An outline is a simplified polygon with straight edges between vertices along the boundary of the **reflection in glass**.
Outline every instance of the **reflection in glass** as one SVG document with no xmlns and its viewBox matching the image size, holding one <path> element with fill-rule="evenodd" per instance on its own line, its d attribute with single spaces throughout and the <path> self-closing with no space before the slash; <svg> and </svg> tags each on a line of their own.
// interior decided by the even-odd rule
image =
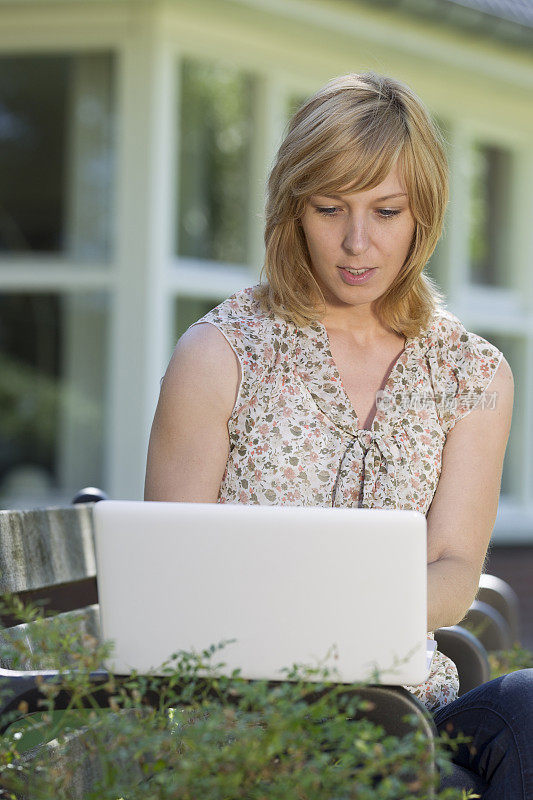
<svg viewBox="0 0 533 800">
<path fill-rule="evenodd" d="M 47 255 L 60 254 L 74 261 L 107 261 L 110 256 L 111 226 L 111 187 L 114 151 L 114 128 L 112 86 L 113 57 L 106 54 L 83 54 L 74 56 L 0 56 L 0 255 L 31 254 Z"/>
<path fill-rule="evenodd" d="M 100 293 L 62 295 L 50 294 L 0 295 L 0 506 L 4 508 L 26 507 L 36 504 L 70 501 L 76 491 L 90 484 L 104 488 L 103 455 L 104 431 L 104 411 L 108 311 L 107 296 Z"/>
<path fill-rule="evenodd" d="M 209 299 L 197 297 L 189 297 L 181 296 L 176 299 L 175 305 L 174 328 L 174 341 L 178 340 L 191 324 L 197 321 L 221 302 L 224 298 L 215 298 Z"/>
<path fill-rule="evenodd" d="M 471 282 L 475 284 L 504 287 L 509 284 L 510 271 L 506 258 L 508 240 L 511 169 L 511 157 L 509 152 L 500 148 L 478 144 L 471 149 L 470 220 L 470 238 L 469 242 Z"/>
<path fill-rule="evenodd" d="M 246 263 L 248 259 L 249 217 L 251 205 L 250 166 L 253 125 L 252 121 L 253 79 L 248 75 L 232 67 L 195 60 L 186 60 L 181 64 L 180 109 L 180 143 L 178 185 L 178 233 L 177 250 L 179 255 L 232 263 Z"/>
</svg>

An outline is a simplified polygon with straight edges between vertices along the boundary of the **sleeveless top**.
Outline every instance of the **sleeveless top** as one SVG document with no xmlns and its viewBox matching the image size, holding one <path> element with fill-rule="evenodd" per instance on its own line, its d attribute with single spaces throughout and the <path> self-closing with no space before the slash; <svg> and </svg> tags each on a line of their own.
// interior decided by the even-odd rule
<svg viewBox="0 0 533 800">
<path fill-rule="evenodd" d="M 260 308 L 250 287 L 237 292 L 193 324 L 210 323 L 222 332 L 241 364 L 241 378 L 236 403 L 228 423 L 230 450 L 217 502 L 231 503 L 400 509 L 412 509 L 427 515 L 439 480 L 444 443 L 451 428 L 477 404 L 495 402 L 489 391 L 484 394 L 502 358 L 502 352 L 478 335 L 468 332 L 456 317 L 443 309 L 436 310 L 426 330 L 419 337 L 407 338 L 404 350 L 393 365 L 383 391 L 378 393 L 376 414 L 370 429 L 361 429 L 331 354 L 326 327 L 318 321 L 302 328 Z M 449 658 L 436 650 L 427 682 L 414 687 L 406 686 L 432 711 L 456 699 L 459 685 L 456 667 Z"/>
</svg>

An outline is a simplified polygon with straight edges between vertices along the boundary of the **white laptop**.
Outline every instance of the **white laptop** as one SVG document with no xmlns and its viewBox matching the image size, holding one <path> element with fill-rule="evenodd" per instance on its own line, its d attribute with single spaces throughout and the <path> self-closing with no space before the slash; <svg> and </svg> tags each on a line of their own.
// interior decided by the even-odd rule
<svg viewBox="0 0 533 800">
<path fill-rule="evenodd" d="M 199 652 L 223 641 L 234 640 L 215 655 L 227 665 L 220 672 L 229 675 L 237 667 L 245 679 L 283 679 L 282 669 L 296 664 L 329 667 L 336 681 L 348 683 L 362 681 L 394 685 L 422 683 L 428 676 L 430 660 L 427 650 L 426 619 L 426 518 L 415 511 L 401 511 L 219 504 L 101 501 L 94 506 L 98 587 L 103 639 L 114 641 L 115 649 L 108 667 L 121 675 L 135 670 L 154 673 L 177 650 Z"/>
</svg>

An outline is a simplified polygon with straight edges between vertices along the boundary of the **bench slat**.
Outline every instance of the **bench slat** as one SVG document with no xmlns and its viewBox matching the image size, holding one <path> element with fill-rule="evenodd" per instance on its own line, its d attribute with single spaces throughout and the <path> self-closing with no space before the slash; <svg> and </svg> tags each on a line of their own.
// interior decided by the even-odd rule
<svg viewBox="0 0 533 800">
<path fill-rule="evenodd" d="M 84 636 L 88 635 L 99 642 L 100 636 L 100 622 L 98 605 L 93 605 L 86 608 L 38 620 L 37 622 L 24 623 L 12 627 L 8 630 L 0 630 L 0 667 L 4 669 L 28 669 L 32 670 L 55 669 L 68 665 L 68 658 L 62 664 L 57 653 L 44 652 L 42 646 L 43 635 L 46 636 L 47 626 L 64 623 L 70 625 L 75 624 L 76 640 L 82 642 Z M 10 642 L 24 642 L 24 653 L 31 654 L 31 662 L 27 660 L 21 664 L 13 664 L 9 656 Z"/>
<path fill-rule="evenodd" d="M 16 595 L 25 607 L 32 605 L 42 608 L 46 615 L 61 613 L 83 608 L 98 603 L 98 597 L 97 582 L 94 576 L 70 583 L 60 584 L 50 587 L 30 590 L 23 592 L 17 592 Z M 0 622 L 3 627 L 8 628 L 20 624 L 20 618 L 10 613 L 4 613 L 0 611 Z"/>
<path fill-rule="evenodd" d="M 15 593 L 77 581 L 96 575 L 92 513 L 92 504 L 80 504 L 72 507 L 24 511 L 0 511 L 0 594 Z"/>
</svg>

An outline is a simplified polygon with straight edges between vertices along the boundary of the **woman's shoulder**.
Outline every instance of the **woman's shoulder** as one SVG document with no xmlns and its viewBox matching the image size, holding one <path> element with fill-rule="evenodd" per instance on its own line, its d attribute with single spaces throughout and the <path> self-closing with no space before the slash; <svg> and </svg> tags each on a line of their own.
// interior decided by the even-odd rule
<svg viewBox="0 0 533 800">
<path fill-rule="evenodd" d="M 486 360 L 499 362 L 502 354 L 496 346 L 480 335 L 469 330 L 459 318 L 444 307 L 438 307 L 434 311 L 426 332 L 427 345 L 438 357 L 440 361 L 455 364 L 462 361 Z"/>
<path fill-rule="evenodd" d="M 212 326 L 218 330 L 220 340 L 231 348 L 239 361 L 242 375 L 242 384 L 240 393 L 242 398 L 251 397 L 264 376 L 276 361 L 279 352 L 284 350 L 287 331 L 287 323 L 277 315 L 264 309 L 255 296 L 255 286 L 251 286 L 239 290 L 211 310 L 189 328 L 187 333 L 199 328 L 208 328 Z"/>
<path fill-rule="evenodd" d="M 427 328 L 427 332 L 429 339 L 432 344 L 439 344 L 453 343 L 467 332 L 466 328 L 459 318 L 443 306 L 438 306 L 434 309 Z"/>
<path fill-rule="evenodd" d="M 265 309 L 258 300 L 255 295 L 256 286 L 250 286 L 237 291 L 215 307 L 194 324 L 211 323 L 217 327 L 223 332 L 238 338 L 250 344 L 276 336 L 281 336 L 286 332 L 287 323 L 276 314 Z"/>
<path fill-rule="evenodd" d="M 237 328 L 261 330 L 272 326 L 281 321 L 275 314 L 264 309 L 255 296 L 256 286 L 248 286 L 235 292 L 202 317 L 198 322 L 212 322 L 230 326 Z"/>
<path fill-rule="evenodd" d="M 435 311 L 427 332 L 425 354 L 431 372 L 432 384 L 438 397 L 439 413 L 445 432 L 449 431 L 457 421 L 470 412 L 483 398 L 489 402 L 491 398 L 484 394 L 490 385 L 504 356 L 498 348 L 480 335 L 470 331 L 457 316 L 445 309 L 440 308 Z"/>
</svg>

